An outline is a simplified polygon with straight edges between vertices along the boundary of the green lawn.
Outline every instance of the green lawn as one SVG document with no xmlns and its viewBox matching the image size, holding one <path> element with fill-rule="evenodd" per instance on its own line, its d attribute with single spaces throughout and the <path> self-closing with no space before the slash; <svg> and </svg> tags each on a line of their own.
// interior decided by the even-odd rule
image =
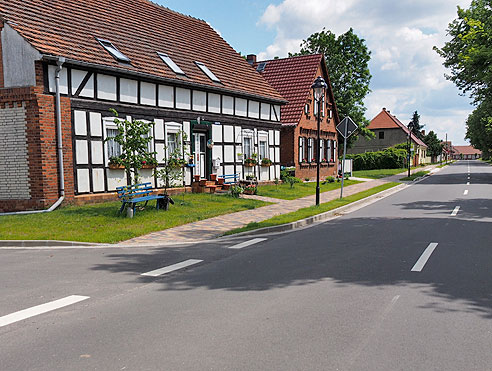
<svg viewBox="0 0 492 371">
<path fill-rule="evenodd" d="M 404 172 L 408 170 L 408 168 L 399 168 L 397 169 L 383 169 L 365 170 L 353 171 L 353 176 L 356 177 L 376 179 L 384 178 Z M 416 167 L 412 167 L 411 169 L 421 168 L 420 167 L 420 166 Z"/>
<path fill-rule="evenodd" d="M 400 179 L 400 180 L 405 181 L 412 181 L 419 177 L 421 177 L 431 172 L 429 171 L 420 171 L 413 174 L 409 177 L 405 177 Z"/>
<path fill-rule="evenodd" d="M 258 186 L 258 195 L 263 196 L 282 199 L 291 200 L 315 194 L 316 192 L 316 182 L 309 182 L 305 183 L 296 183 L 292 189 L 289 184 L 279 184 L 278 186 L 272 185 Z M 335 182 L 334 183 L 320 182 L 320 192 L 324 192 L 336 189 L 341 187 L 341 182 Z M 359 181 L 345 180 L 344 182 L 344 186 L 360 183 Z"/>
<path fill-rule="evenodd" d="M 155 209 L 155 201 L 151 201 L 145 210 L 137 210 L 135 217 L 131 219 L 117 213 L 122 203 L 113 202 L 81 206 L 69 206 L 61 208 L 50 213 L 12 216 L 0 216 L 0 239 L 7 240 L 16 240 L 20 239 L 33 240 L 60 240 L 105 243 L 115 243 L 152 232 L 161 230 L 192 222 L 242 210 L 252 209 L 270 204 L 255 200 L 238 199 L 225 195 L 201 194 L 186 194 L 184 198 L 185 202 L 182 206 L 182 195 L 174 196 L 175 205 L 170 205 L 169 211 L 159 211 Z"/>
<path fill-rule="evenodd" d="M 229 235 L 252 230 L 267 227 L 285 224 L 310 217 L 319 214 L 332 210 L 367 197 L 385 190 L 401 184 L 396 182 L 390 182 L 355 194 L 342 199 L 337 199 L 320 205 L 303 208 L 291 213 L 276 216 L 260 222 L 254 222 L 242 227 L 226 232 L 225 235 Z"/>
</svg>

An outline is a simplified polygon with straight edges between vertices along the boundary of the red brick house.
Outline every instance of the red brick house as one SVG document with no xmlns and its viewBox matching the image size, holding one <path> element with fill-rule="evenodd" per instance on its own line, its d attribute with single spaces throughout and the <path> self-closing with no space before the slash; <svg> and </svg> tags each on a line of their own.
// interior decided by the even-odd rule
<svg viewBox="0 0 492 371">
<path fill-rule="evenodd" d="M 321 118 L 320 153 L 321 164 L 320 173 L 321 177 L 336 176 L 338 163 L 336 125 L 340 123 L 324 57 L 320 54 L 310 55 L 256 62 L 253 55 L 249 59 L 257 71 L 289 102 L 282 109 L 281 120 L 282 124 L 281 137 L 281 164 L 286 167 L 295 167 L 295 177 L 312 179 L 316 177 L 317 106 L 311 87 L 317 76 L 322 76 L 326 82 L 328 86 L 322 106 Z"/>
<path fill-rule="evenodd" d="M 105 141 L 115 129 L 110 107 L 116 109 L 121 117 L 153 122 L 151 150 L 157 152 L 156 159 L 160 164 L 167 154 L 166 149 L 177 143 L 182 132 L 187 133 L 182 152 L 191 152 L 190 166 L 185 168 L 185 184 L 190 185 L 194 175 L 205 178 L 212 174 L 260 174 L 260 180 L 272 180 L 280 175 L 280 108 L 286 100 L 272 87 L 204 21 L 180 14 L 146 0 L 34 0 L 0 0 L 0 212 L 44 208 L 61 199 L 79 201 L 88 198 L 103 198 L 128 181 L 124 170 L 112 168 L 109 160 L 121 150 L 113 140 Z M 267 153 L 273 165 L 246 167 L 238 153 Z M 161 185 L 151 169 L 143 169 L 140 176 L 157 188 Z"/>
</svg>

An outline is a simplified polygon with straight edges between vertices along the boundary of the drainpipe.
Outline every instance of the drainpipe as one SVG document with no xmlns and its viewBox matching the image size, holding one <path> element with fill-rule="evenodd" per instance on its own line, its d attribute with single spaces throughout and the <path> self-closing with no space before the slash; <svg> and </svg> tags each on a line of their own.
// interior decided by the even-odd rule
<svg viewBox="0 0 492 371">
<path fill-rule="evenodd" d="M 56 60 L 57 66 L 55 73 L 56 105 L 55 109 L 57 140 L 57 149 L 59 181 L 59 198 L 49 209 L 41 210 L 0 213 L 0 215 L 18 215 L 27 214 L 44 213 L 53 211 L 61 204 L 65 197 L 64 182 L 63 150 L 62 136 L 61 117 L 60 90 L 60 86 L 59 82 L 60 78 L 60 73 L 63 67 L 62 67 L 65 62 L 65 57 L 58 57 Z"/>
</svg>

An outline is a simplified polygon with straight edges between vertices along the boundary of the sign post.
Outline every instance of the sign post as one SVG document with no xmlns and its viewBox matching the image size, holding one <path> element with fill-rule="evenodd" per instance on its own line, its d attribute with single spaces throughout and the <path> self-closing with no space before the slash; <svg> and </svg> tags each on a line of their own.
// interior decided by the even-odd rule
<svg viewBox="0 0 492 371">
<path fill-rule="evenodd" d="M 347 116 L 339 123 L 336 128 L 340 134 L 344 137 L 344 148 L 343 152 L 342 171 L 342 179 L 340 199 L 344 198 L 343 197 L 343 192 L 345 172 L 345 160 L 346 154 L 347 138 L 355 132 L 358 128 L 351 118 Z"/>
</svg>

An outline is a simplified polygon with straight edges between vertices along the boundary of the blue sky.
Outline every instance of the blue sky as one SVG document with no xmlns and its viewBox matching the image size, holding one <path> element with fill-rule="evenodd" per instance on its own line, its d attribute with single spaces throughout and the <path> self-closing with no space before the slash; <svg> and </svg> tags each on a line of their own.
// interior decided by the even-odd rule
<svg viewBox="0 0 492 371">
<path fill-rule="evenodd" d="M 464 139 L 466 118 L 473 109 L 468 98 L 460 96 L 455 86 L 444 78 L 445 69 L 440 58 L 432 49 L 433 45 L 442 46 L 447 39 L 445 28 L 456 16 L 456 6 L 469 7 L 470 0 L 378 0 L 275 0 L 213 0 L 208 2 L 201 0 L 158 0 L 157 2 L 176 11 L 202 19 L 210 23 L 234 49 L 243 54 L 255 53 L 261 58 L 286 57 L 288 52 L 299 51 L 299 44 L 311 34 L 325 28 L 339 34 L 353 27 L 356 33 L 365 40 L 372 53 L 370 68 L 372 74 L 371 87 L 372 91 L 365 100 L 367 110 L 366 117 L 371 120 L 384 106 L 406 124 L 411 118 L 413 111 L 417 110 L 421 116 L 421 123 L 426 124 L 425 131 L 434 130 L 442 138 L 447 134 L 454 144 L 467 144 Z"/>
</svg>

